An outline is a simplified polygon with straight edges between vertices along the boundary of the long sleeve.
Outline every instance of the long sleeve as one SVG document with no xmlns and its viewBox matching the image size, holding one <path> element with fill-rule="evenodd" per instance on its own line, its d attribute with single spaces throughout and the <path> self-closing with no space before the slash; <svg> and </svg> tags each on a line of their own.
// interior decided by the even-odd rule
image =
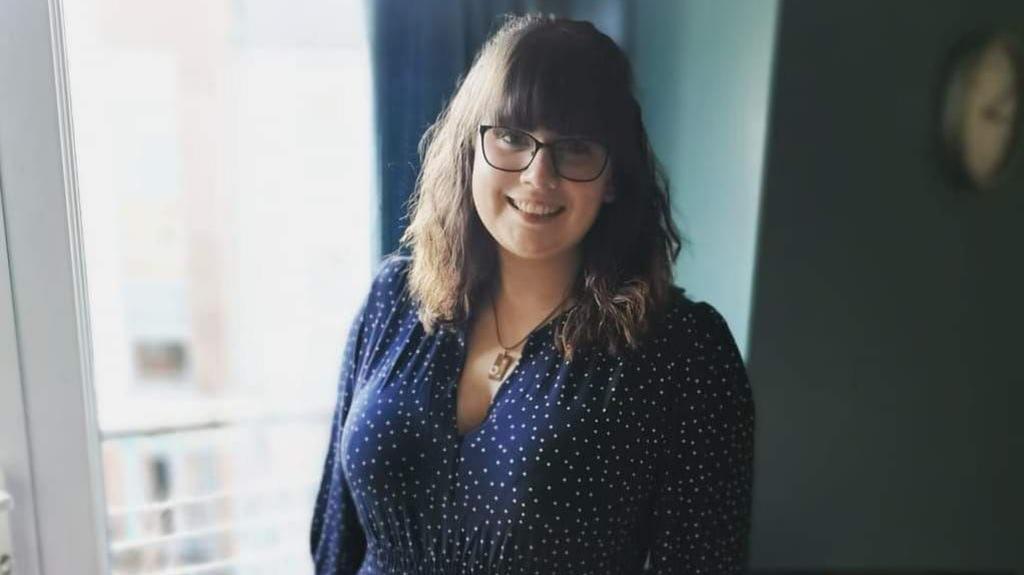
<svg viewBox="0 0 1024 575">
<path fill-rule="evenodd" d="M 310 537 L 311 552 L 317 575 L 355 575 L 363 560 L 366 550 L 365 534 L 357 516 L 354 502 L 341 464 L 340 445 L 343 426 L 352 400 L 364 335 L 365 316 L 368 305 L 364 303 L 352 324 L 343 356 L 338 385 L 338 399 L 333 418 L 327 454 L 313 515 Z"/>
<path fill-rule="evenodd" d="M 658 478 L 650 554 L 650 572 L 659 575 L 743 573 L 747 569 L 754 451 L 754 406 L 750 384 L 740 354 L 724 319 L 711 305 L 702 302 L 694 305 L 680 318 L 675 345 L 682 348 L 667 367 L 672 380 L 673 397 L 669 404 L 658 468 Z"/>
</svg>

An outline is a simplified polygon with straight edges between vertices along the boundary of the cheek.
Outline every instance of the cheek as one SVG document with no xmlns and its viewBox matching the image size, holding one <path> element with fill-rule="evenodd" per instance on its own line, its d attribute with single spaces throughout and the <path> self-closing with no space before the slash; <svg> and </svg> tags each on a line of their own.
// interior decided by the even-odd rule
<svg viewBox="0 0 1024 575">
<path fill-rule="evenodd" d="M 604 205 L 603 198 L 607 187 L 603 184 L 582 189 L 576 190 L 573 193 L 578 200 L 576 203 L 576 211 L 578 216 L 582 219 L 591 222 L 595 219 Z"/>
<path fill-rule="evenodd" d="M 574 204 L 571 223 L 572 233 L 578 240 L 585 236 L 593 226 L 602 210 L 609 209 L 614 209 L 614 204 L 607 204 L 603 200 L 607 187 L 602 185 L 572 191 L 577 200 Z"/>
<path fill-rule="evenodd" d="M 487 171 L 480 166 L 481 160 L 478 155 L 474 161 L 473 170 L 471 180 L 471 191 L 474 204 L 481 215 L 487 211 L 492 202 L 489 191 L 490 186 L 486 172 Z"/>
<path fill-rule="evenodd" d="M 500 179 L 495 177 L 485 168 L 481 170 L 474 169 L 471 184 L 472 201 L 478 217 L 486 230 L 494 237 L 500 234 L 501 223 L 504 217 L 503 210 L 507 207 L 503 202 L 503 195 L 501 191 Z"/>
<path fill-rule="evenodd" d="M 502 172 L 495 170 L 486 164 L 478 153 L 475 157 L 471 181 L 471 191 L 474 203 L 481 217 L 493 217 L 508 206 L 505 202 L 505 192 L 515 187 L 518 180 L 518 174 Z"/>
</svg>

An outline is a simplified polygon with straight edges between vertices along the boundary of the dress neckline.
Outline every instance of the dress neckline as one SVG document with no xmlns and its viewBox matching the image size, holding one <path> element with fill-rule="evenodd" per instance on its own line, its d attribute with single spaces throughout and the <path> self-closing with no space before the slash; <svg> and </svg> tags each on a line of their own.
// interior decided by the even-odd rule
<svg viewBox="0 0 1024 575">
<path fill-rule="evenodd" d="M 523 350 L 533 340 L 533 336 L 552 327 L 558 322 L 564 322 L 567 314 L 578 306 L 579 302 L 575 302 L 553 316 L 544 323 L 536 326 L 523 343 Z M 469 327 L 476 317 L 475 312 L 460 322 L 452 323 L 451 328 L 461 346 L 465 347 L 468 341 L 468 333 Z"/>
</svg>

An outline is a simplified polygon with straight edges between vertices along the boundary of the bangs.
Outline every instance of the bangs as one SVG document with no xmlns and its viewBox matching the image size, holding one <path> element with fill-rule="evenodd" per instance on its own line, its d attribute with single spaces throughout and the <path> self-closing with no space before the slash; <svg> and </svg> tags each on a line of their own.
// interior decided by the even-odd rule
<svg viewBox="0 0 1024 575">
<path fill-rule="evenodd" d="M 630 79 L 621 67 L 615 65 L 617 58 L 603 47 L 567 29 L 540 29 L 524 36 L 510 55 L 501 95 L 494 117 L 498 124 L 528 130 L 544 127 L 566 136 L 582 136 L 610 143 L 616 130 L 614 123 L 624 117 L 623 98 L 628 96 Z"/>
</svg>

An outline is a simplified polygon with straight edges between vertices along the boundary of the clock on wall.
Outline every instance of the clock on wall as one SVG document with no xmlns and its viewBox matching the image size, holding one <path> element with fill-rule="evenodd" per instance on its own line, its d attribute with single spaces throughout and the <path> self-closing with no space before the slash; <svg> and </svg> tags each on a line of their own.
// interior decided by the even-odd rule
<svg viewBox="0 0 1024 575">
<path fill-rule="evenodd" d="M 997 187 L 1005 175 L 1015 147 L 1020 142 L 1021 118 L 1020 99 L 1024 80 L 1019 42 L 1012 35 L 1004 33 L 990 33 L 972 37 L 955 51 L 947 73 L 942 109 L 941 132 L 945 160 L 960 183 L 976 190 L 987 190 Z"/>
</svg>

